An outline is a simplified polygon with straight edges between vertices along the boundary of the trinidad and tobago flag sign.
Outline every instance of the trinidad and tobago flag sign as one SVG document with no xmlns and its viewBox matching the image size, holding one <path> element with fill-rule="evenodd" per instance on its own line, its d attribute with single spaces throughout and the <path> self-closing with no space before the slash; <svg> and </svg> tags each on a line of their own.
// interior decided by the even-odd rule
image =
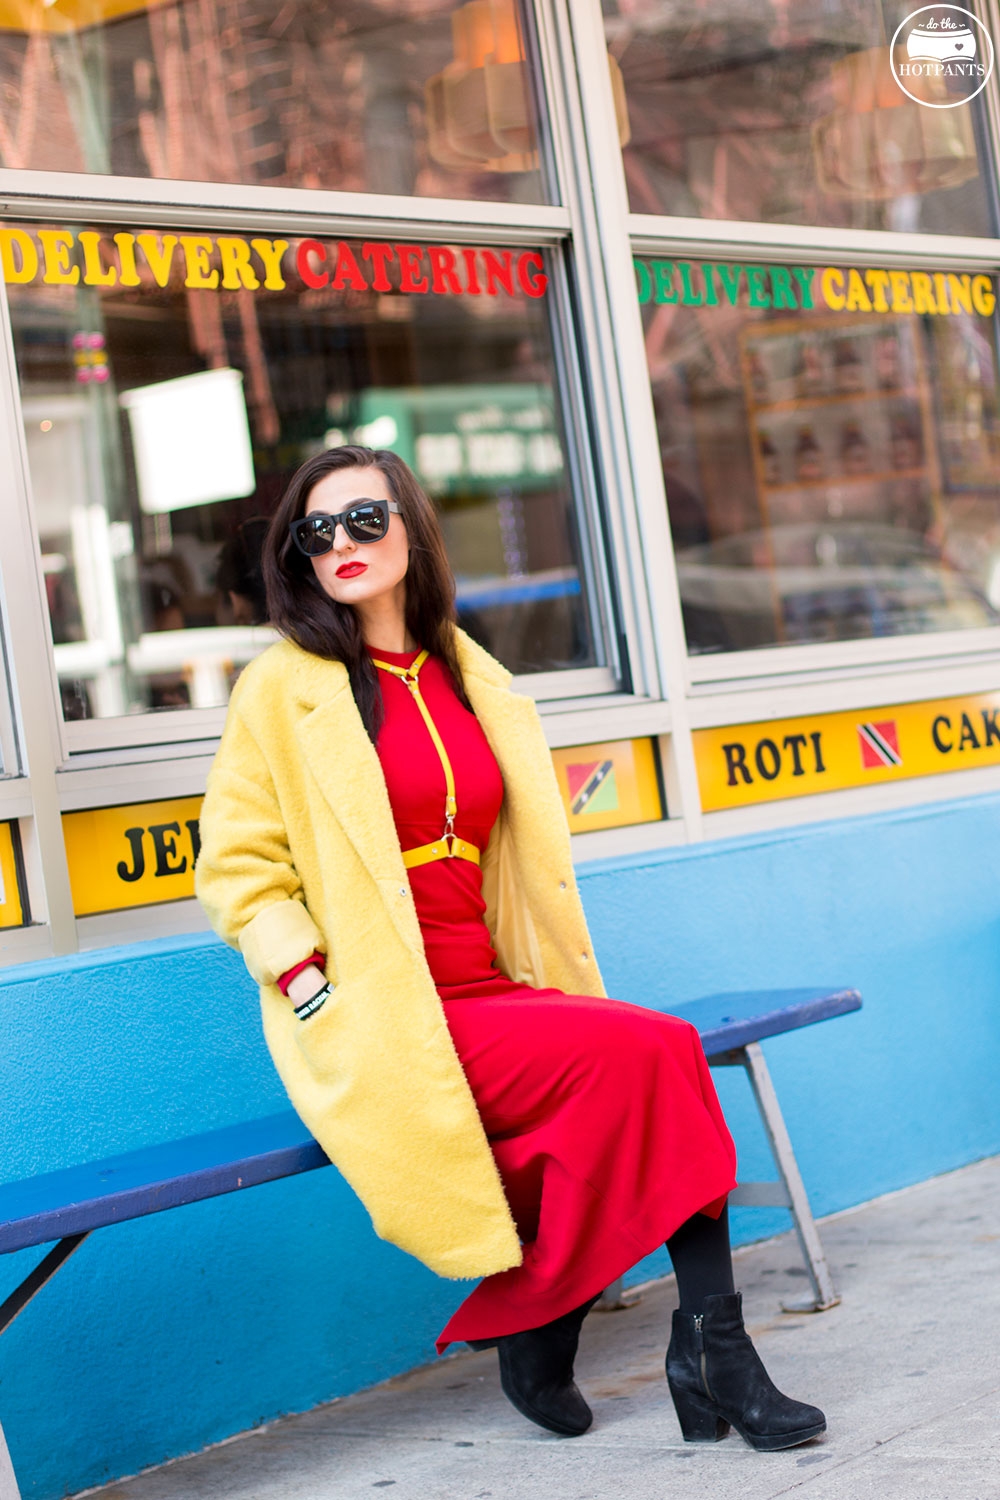
<svg viewBox="0 0 1000 1500">
<path fill-rule="evenodd" d="M 862 763 L 865 769 L 870 769 L 902 765 L 902 758 L 899 748 L 897 725 L 895 720 L 864 722 L 856 726 L 860 744 Z"/>
</svg>

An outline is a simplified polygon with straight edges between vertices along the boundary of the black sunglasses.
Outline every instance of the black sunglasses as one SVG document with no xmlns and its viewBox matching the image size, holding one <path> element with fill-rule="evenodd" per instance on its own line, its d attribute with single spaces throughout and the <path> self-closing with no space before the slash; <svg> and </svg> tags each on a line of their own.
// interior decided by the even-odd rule
<svg viewBox="0 0 1000 1500">
<path fill-rule="evenodd" d="M 373 543 L 383 538 L 388 530 L 390 513 L 400 514 L 400 506 L 395 501 L 361 499 L 347 510 L 336 515 L 319 512 L 313 512 L 291 523 L 290 531 L 297 548 L 308 557 L 318 557 L 332 551 L 337 524 L 342 525 L 349 538 L 360 544 Z"/>
</svg>

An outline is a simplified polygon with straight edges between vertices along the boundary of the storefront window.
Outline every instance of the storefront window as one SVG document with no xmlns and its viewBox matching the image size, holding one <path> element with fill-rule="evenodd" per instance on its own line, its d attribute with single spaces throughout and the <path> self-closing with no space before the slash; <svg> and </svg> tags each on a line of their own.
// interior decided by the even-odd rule
<svg viewBox="0 0 1000 1500">
<path fill-rule="evenodd" d="M 961 43 L 976 54 L 972 64 L 910 61 L 907 26 L 896 39 L 896 65 L 923 68 L 919 85 L 906 75 L 915 98 L 901 88 L 890 67 L 893 37 L 915 4 L 871 4 L 853 0 L 799 0 L 794 6 L 774 0 L 736 0 L 722 9 L 708 0 L 667 7 L 658 0 L 603 0 L 608 47 L 622 70 L 631 137 L 623 155 L 630 203 L 636 213 L 712 219 L 967 235 L 996 235 L 988 187 L 992 171 L 985 145 L 985 94 L 960 103 L 979 85 L 961 78 L 961 69 L 992 65 L 992 41 L 981 27 Z"/>
<path fill-rule="evenodd" d="M 597 659 L 587 591 L 581 571 L 554 368 L 550 256 L 527 249 L 24 226 L 0 230 L 18 365 L 32 489 L 64 715 L 72 719 L 224 704 L 237 670 L 270 641 L 258 559 L 267 519 L 295 467 L 315 452 L 350 440 L 396 450 L 412 465 L 438 504 L 457 580 L 460 622 L 513 670 L 522 674 L 595 664 Z"/>
<path fill-rule="evenodd" d="M 1000 396 L 995 328 L 996 288 L 993 276 L 940 270 L 711 264 L 643 258 L 635 264 L 689 651 L 693 654 L 1000 625 Z"/>
<path fill-rule="evenodd" d="M 529 203 L 548 201 L 539 166 L 539 97 L 528 29 L 517 0 L 358 0 L 347 6 L 327 0 L 90 0 L 43 0 L 26 4 L 0 3 L 0 86 L 4 100 L 0 140 L 0 165 L 12 168 Z"/>
</svg>

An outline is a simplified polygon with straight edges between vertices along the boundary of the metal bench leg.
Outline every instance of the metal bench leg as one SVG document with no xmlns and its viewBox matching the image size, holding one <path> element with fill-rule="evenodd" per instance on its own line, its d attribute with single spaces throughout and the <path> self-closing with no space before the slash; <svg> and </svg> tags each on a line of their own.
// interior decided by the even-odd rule
<svg viewBox="0 0 1000 1500">
<path fill-rule="evenodd" d="M 0 1306 L 0 1334 L 4 1331 L 37 1293 L 52 1277 L 87 1236 L 89 1231 L 65 1237 L 58 1242 Z M 0 1500 L 6 1499 L 0 1490 Z"/>
<path fill-rule="evenodd" d="M 21 1500 L 20 1493 L 4 1436 L 2 1426 L 0 1426 L 0 1500 Z"/>
<path fill-rule="evenodd" d="M 788 1201 L 806 1266 L 814 1291 L 814 1296 L 781 1303 L 786 1311 L 822 1311 L 837 1305 L 841 1300 L 835 1289 L 777 1097 L 760 1045 L 752 1041 L 744 1049 L 744 1063 L 769 1140 L 773 1155 L 788 1195 Z"/>
<path fill-rule="evenodd" d="M 594 1311 L 603 1312 L 623 1310 L 638 1304 L 642 1300 L 641 1293 L 633 1289 L 625 1289 L 623 1285 L 623 1277 L 619 1277 L 605 1289 L 594 1305 Z"/>
<path fill-rule="evenodd" d="M 87 1236 L 87 1232 L 65 1237 L 58 1242 L 0 1306 L 0 1334 L 4 1331 L 37 1293 L 54 1275 Z M 0 1427 L 0 1500 L 22 1500 L 1 1424 Z"/>
</svg>

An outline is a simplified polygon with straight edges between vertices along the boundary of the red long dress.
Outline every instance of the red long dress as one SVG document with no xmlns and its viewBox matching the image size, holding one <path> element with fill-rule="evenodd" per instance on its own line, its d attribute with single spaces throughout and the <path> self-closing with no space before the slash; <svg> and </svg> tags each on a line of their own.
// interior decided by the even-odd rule
<svg viewBox="0 0 1000 1500">
<path fill-rule="evenodd" d="M 431 972 L 443 1002 L 448 1024 L 492 1148 L 523 1245 L 523 1265 L 483 1279 L 453 1315 L 436 1342 L 440 1353 L 451 1341 L 488 1338 L 542 1325 L 582 1304 L 662 1243 L 695 1211 L 717 1216 L 735 1182 L 735 1154 L 696 1031 L 686 1022 L 639 1006 L 516 984 L 498 971 L 486 924 L 479 866 L 451 857 L 413 868 L 410 881 Z M 436 841 L 442 833 L 446 785 L 441 761 L 408 687 L 389 672 L 379 671 L 386 716 L 376 744 L 403 850 Z M 458 806 L 456 834 L 484 850 L 503 798 L 502 776 L 477 719 L 461 705 L 444 663 L 431 656 L 419 671 L 420 690 L 453 766 Z M 407 668 L 418 654 L 378 652 L 373 657 Z"/>
</svg>

